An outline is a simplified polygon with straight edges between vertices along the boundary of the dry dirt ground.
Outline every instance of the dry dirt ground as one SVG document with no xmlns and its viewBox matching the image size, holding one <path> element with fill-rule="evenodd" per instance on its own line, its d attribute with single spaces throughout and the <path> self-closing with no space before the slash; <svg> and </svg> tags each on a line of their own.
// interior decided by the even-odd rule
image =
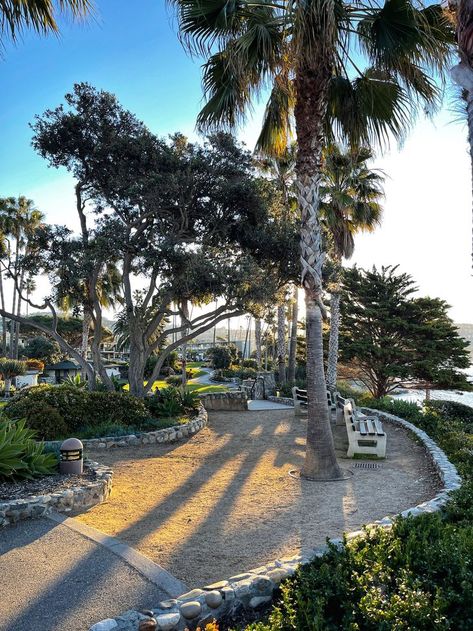
<svg viewBox="0 0 473 631">
<path fill-rule="evenodd" d="M 365 523 L 397 512 L 433 497 L 440 485 L 424 449 L 403 430 L 391 425 L 387 426 L 388 445 L 387 456 L 378 469 L 362 469 L 355 466 L 356 461 L 346 459 L 346 431 L 344 427 L 335 427 L 335 441 L 341 466 L 354 474 L 346 481 L 320 483 L 294 479 L 287 474 L 291 468 L 300 468 L 303 461 L 306 421 L 294 417 L 292 410 L 256 412 L 210 412 L 208 426 L 186 442 L 168 445 L 154 445 L 89 453 L 89 457 L 111 466 L 115 472 L 112 499 L 77 518 L 81 521 L 123 540 L 161 565 L 190 587 L 196 587 L 240 573 L 275 559 L 307 550 L 325 542 L 326 537 L 340 536 L 342 531 L 357 529 Z"/>
</svg>

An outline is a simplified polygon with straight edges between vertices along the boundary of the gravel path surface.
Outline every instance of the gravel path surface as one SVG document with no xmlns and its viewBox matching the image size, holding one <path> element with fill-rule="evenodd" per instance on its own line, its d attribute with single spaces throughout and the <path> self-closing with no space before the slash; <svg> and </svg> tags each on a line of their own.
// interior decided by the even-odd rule
<svg viewBox="0 0 473 631">
<path fill-rule="evenodd" d="M 354 473 L 348 480 L 331 483 L 317 483 L 291 478 L 287 472 L 302 465 L 304 453 L 306 421 L 294 417 L 293 411 L 267 411 L 254 412 L 217 412 L 209 414 L 209 425 L 189 440 L 183 443 L 104 451 L 91 455 L 114 469 L 114 489 L 110 501 L 92 509 L 78 519 L 124 541 L 158 563 L 190 587 L 196 587 L 240 573 L 282 556 L 288 556 L 325 542 L 326 536 L 340 536 L 342 531 L 358 529 L 363 524 L 410 507 L 433 497 L 440 485 L 426 452 L 401 428 L 387 426 L 388 442 L 387 457 L 377 469 L 356 468 L 354 461 L 346 459 L 346 431 L 344 427 L 335 427 L 335 442 L 342 467 Z"/>
<path fill-rule="evenodd" d="M 94 623 L 107 617 L 113 617 L 130 608 L 143 609 L 167 596 L 116 555 L 85 537 L 47 519 L 22 522 L 0 530 L 0 631 L 85 631 Z"/>
</svg>

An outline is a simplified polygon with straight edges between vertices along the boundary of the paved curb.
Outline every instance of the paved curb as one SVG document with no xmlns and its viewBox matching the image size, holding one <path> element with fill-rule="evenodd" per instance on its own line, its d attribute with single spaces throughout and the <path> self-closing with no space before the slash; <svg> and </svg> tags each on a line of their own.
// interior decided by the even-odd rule
<svg viewBox="0 0 473 631">
<path fill-rule="evenodd" d="M 152 610 L 158 624 L 157 629 L 182 631 L 190 624 L 192 629 L 197 625 L 204 627 L 206 623 L 243 609 L 255 610 L 265 604 L 270 603 L 281 582 L 295 573 L 299 566 L 308 563 L 315 558 L 324 556 L 328 550 L 328 545 L 315 548 L 306 555 L 296 555 L 289 558 L 279 559 L 273 562 L 200 589 L 196 589 L 180 596 L 176 600 L 159 603 Z M 416 516 L 441 510 L 448 500 L 450 493 L 461 487 L 461 479 L 455 467 L 448 459 L 446 455 L 426 433 L 407 421 L 393 415 L 367 408 L 361 408 L 365 411 L 379 415 L 381 419 L 401 426 L 413 433 L 421 440 L 431 457 L 445 488 L 433 499 L 402 511 L 399 516 Z M 147 620 L 146 616 L 136 611 L 128 611 L 118 618 L 104 620 L 91 627 L 88 631 L 137 631 L 140 620 Z M 366 529 L 375 528 L 391 529 L 397 516 L 388 516 L 366 525 Z M 365 536 L 365 530 L 346 533 L 347 540 Z M 343 540 L 339 538 L 330 538 L 329 544 L 343 548 Z"/>
<path fill-rule="evenodd" d="M 108 535 L 96 529 L 74 519 L 53 512 L 46 517 L 55 522 L 62 525 L 106 548 L 122 559 L 136 570 L 148 580 L 159 588 L 172 598 L 176 597 L 180 594 L 187 590 L 187 586 L 168 572 L 158 564 L 131 547 L 124 543 L 119 539 Z"/>
</svg>

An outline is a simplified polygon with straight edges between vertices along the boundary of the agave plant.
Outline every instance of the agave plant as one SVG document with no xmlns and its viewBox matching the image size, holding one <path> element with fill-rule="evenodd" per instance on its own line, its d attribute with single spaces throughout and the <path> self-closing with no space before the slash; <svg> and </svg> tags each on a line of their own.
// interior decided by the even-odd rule
<svg viewBox="0 0 473 631">
<path fill-rule="evenodd" d="M 35 432 L 25 427 L 25 420 L 13 423 L 7 422 L 0 429 L 0 478 L 22 478 L 31 479 L 35 477 L 54 474 L 57 466 L 57 459 L 54 453 L 44 453 L 44 445 L 34 440 Z"/>
</svg>

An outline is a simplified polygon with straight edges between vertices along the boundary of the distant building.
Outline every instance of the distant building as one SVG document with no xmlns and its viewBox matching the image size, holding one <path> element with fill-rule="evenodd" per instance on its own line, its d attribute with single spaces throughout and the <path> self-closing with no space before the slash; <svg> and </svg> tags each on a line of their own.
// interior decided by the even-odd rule
<svg viewBox="0 0 473 631">
<path fill-rule="evenodd" d="M 17 376 L 15 381 L 16 383 L 16 388 L 19 389 L 28 386 L 34 386 L 38 385 L 38 381 L 39 371 L 35 370 L 26 371 L 24 375 Z"/>
<path fill-rule="evenodd" d="M 53 384 L 59 384 L 61 383 L 70 377 L 74 378 L 76 376 L 81 373 L 81 369 L 79 365 L 69 360 L 63 360 L 63 361 L 48 365 L 45 366 L 42 381 Z"/>
</svg>

